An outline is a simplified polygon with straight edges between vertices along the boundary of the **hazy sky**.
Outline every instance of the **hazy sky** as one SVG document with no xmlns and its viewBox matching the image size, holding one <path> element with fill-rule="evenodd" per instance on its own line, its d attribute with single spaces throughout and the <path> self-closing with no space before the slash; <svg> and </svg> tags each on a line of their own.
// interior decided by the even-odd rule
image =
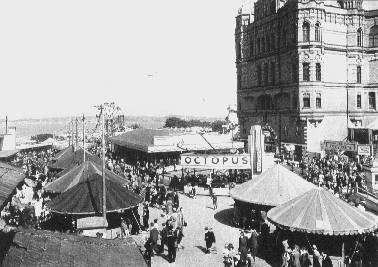
<svg viewBox="0 0 378 267">
<path fill-rule="evenodd" d="M 87 0 L 68 0 L 64 1 L 40 0 L 0 1 L 0 90 L 1 94 L 0 117 L 7 115 L 12 119 L 61 116 L 94 113 L 93 105 L 108 101 L 114 101 L 121 106 L 126 115 L 167 115 L 171 114 L 213 116 L 225 116 L 227 105 L 236 103 L 236 77 L 234 39 L 235 15 L 243 2 L 253 2 L 253 0 L 111 0 L 107 1 Z"/>
<path fill-rule="evenodd" d="M 120 105 L 126 114 L 135 115 L 167 115 L 172 114 L 214 116 L 225 116 L 228 104 L 236 103 L 236 76 L 234 42 L 234 22 L 237 10 L 242 1 L 216 0 L 164 0 L 110 1 L 82 0 L 50 1 L 32 0 L 34 1 L 0 1 L 0 84 L 1 92 L 0 117 L 7 115 L 12 119 L 21 118 L 62 116 L 83 113 L 94 113 L 93 105 L 108 101 L 114 101 Z"/>
</svg>

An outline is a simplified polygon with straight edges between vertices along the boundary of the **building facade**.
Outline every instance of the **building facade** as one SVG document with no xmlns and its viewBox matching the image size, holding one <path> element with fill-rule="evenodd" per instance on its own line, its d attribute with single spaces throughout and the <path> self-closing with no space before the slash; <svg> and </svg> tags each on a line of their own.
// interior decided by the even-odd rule
<svg viewBox="0 0 378 267">
<path fill-rule="evenodd" d="M 236 45 L 237 90 L 237 106 L 241 137 L 246 139 L 251 125 L 258 124 L 272 129 L 280 142 L 294 144 L 299 152 L 303 149 L 313 152 L 320 152 L 322 140 L 346 140 L 348 133 L 348 127 L 364 127 L 378 118 L 377 102 L 378 84 L 378 10 L 364 10 L 363 0 L 345 0 L 335 1 L 313 0 L 257 0 L 252 10 L 240 9 L 236 19 L 235 39 Z"/>
</svg>

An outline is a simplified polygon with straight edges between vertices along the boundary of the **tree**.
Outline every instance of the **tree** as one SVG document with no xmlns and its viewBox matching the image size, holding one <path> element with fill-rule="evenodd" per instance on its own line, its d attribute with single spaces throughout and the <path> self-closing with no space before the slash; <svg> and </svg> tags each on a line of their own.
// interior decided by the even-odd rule
<svg viewBox="0 0 378 267">
<path fill-rule="evenodd" d="M 140 124 L 138 123 L 134 123 L 129 126 L 129 127 L 133 129 L 137 129 L 141 128 Z"/>
<path fill-rule="evenodd" d="M 219 132 L 219 133 L 223 132 L 223 125 L 227 124 L 226 123 L 226 121 L 216 120 L 217 121 L 213 121 L 211 124 L 211 127 L 213 132 Z"/>
<path fill-rule="evenodd" d="M 184 120 L 177 117 L 172 117 L 174 116 L 167 118 L 164 127 L 167 128 L 184 128 L 188 127 L 188 123 Z"/>
</svg>

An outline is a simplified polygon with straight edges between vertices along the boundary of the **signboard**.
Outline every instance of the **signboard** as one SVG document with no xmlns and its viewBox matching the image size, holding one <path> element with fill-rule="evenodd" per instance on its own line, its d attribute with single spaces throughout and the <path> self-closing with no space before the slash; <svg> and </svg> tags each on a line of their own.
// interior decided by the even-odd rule
<svg viewBox="0 0 378 267">
<path fill-rule="evenodd" d="M 358 145 L 357 150 L 358 155 L 362 155 L 369 156 L 371 155 L 371 146 L 369 145 Z"/>
<path fill-rule="evenodd" d="M 217 154 L 215 155 L 198 154 L 194 155 L 181 155 L 181 166 L 185 168 L 189 168 L 212 169 L 250 169 L 251 167 L 250 158 L 250 154 L 225 154 L 221 155 Z"/>
<path fill-rule="evenodd" d="M 351 143 L 340 141 L 335 141 L 325 140 L 324 143 L 324 149 L 326 150 L 345 151 L 349 151 L 356 152 L 357 150 L 357 144 L 355 143 Z"/>
</svg>

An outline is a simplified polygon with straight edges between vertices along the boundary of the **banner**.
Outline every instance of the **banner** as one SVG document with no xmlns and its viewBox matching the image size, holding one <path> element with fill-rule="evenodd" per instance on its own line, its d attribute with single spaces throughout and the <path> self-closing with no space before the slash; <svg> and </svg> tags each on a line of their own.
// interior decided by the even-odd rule
<svg viewBox="0 0 378 267">
<path fill-rule="evenodd" d="M 211 169 L 250 169 L 251 167 L 250 158 L 250 154 L 239 154 L 209 155 L 203 154 L 201 155 L 181 155 L 181 163 L 180 165 L 184 168 L 190 168 Z"/>
<path fill-rule="evenodd" d="M 341 141 L 333 141 L 325 140 L 324 143 L 324 149 L 326 150 L 345 151 L 349 151 L 356 152 L 357 150 L 357 144 L 355 143 L 349 143 Z"/>
</svg>

